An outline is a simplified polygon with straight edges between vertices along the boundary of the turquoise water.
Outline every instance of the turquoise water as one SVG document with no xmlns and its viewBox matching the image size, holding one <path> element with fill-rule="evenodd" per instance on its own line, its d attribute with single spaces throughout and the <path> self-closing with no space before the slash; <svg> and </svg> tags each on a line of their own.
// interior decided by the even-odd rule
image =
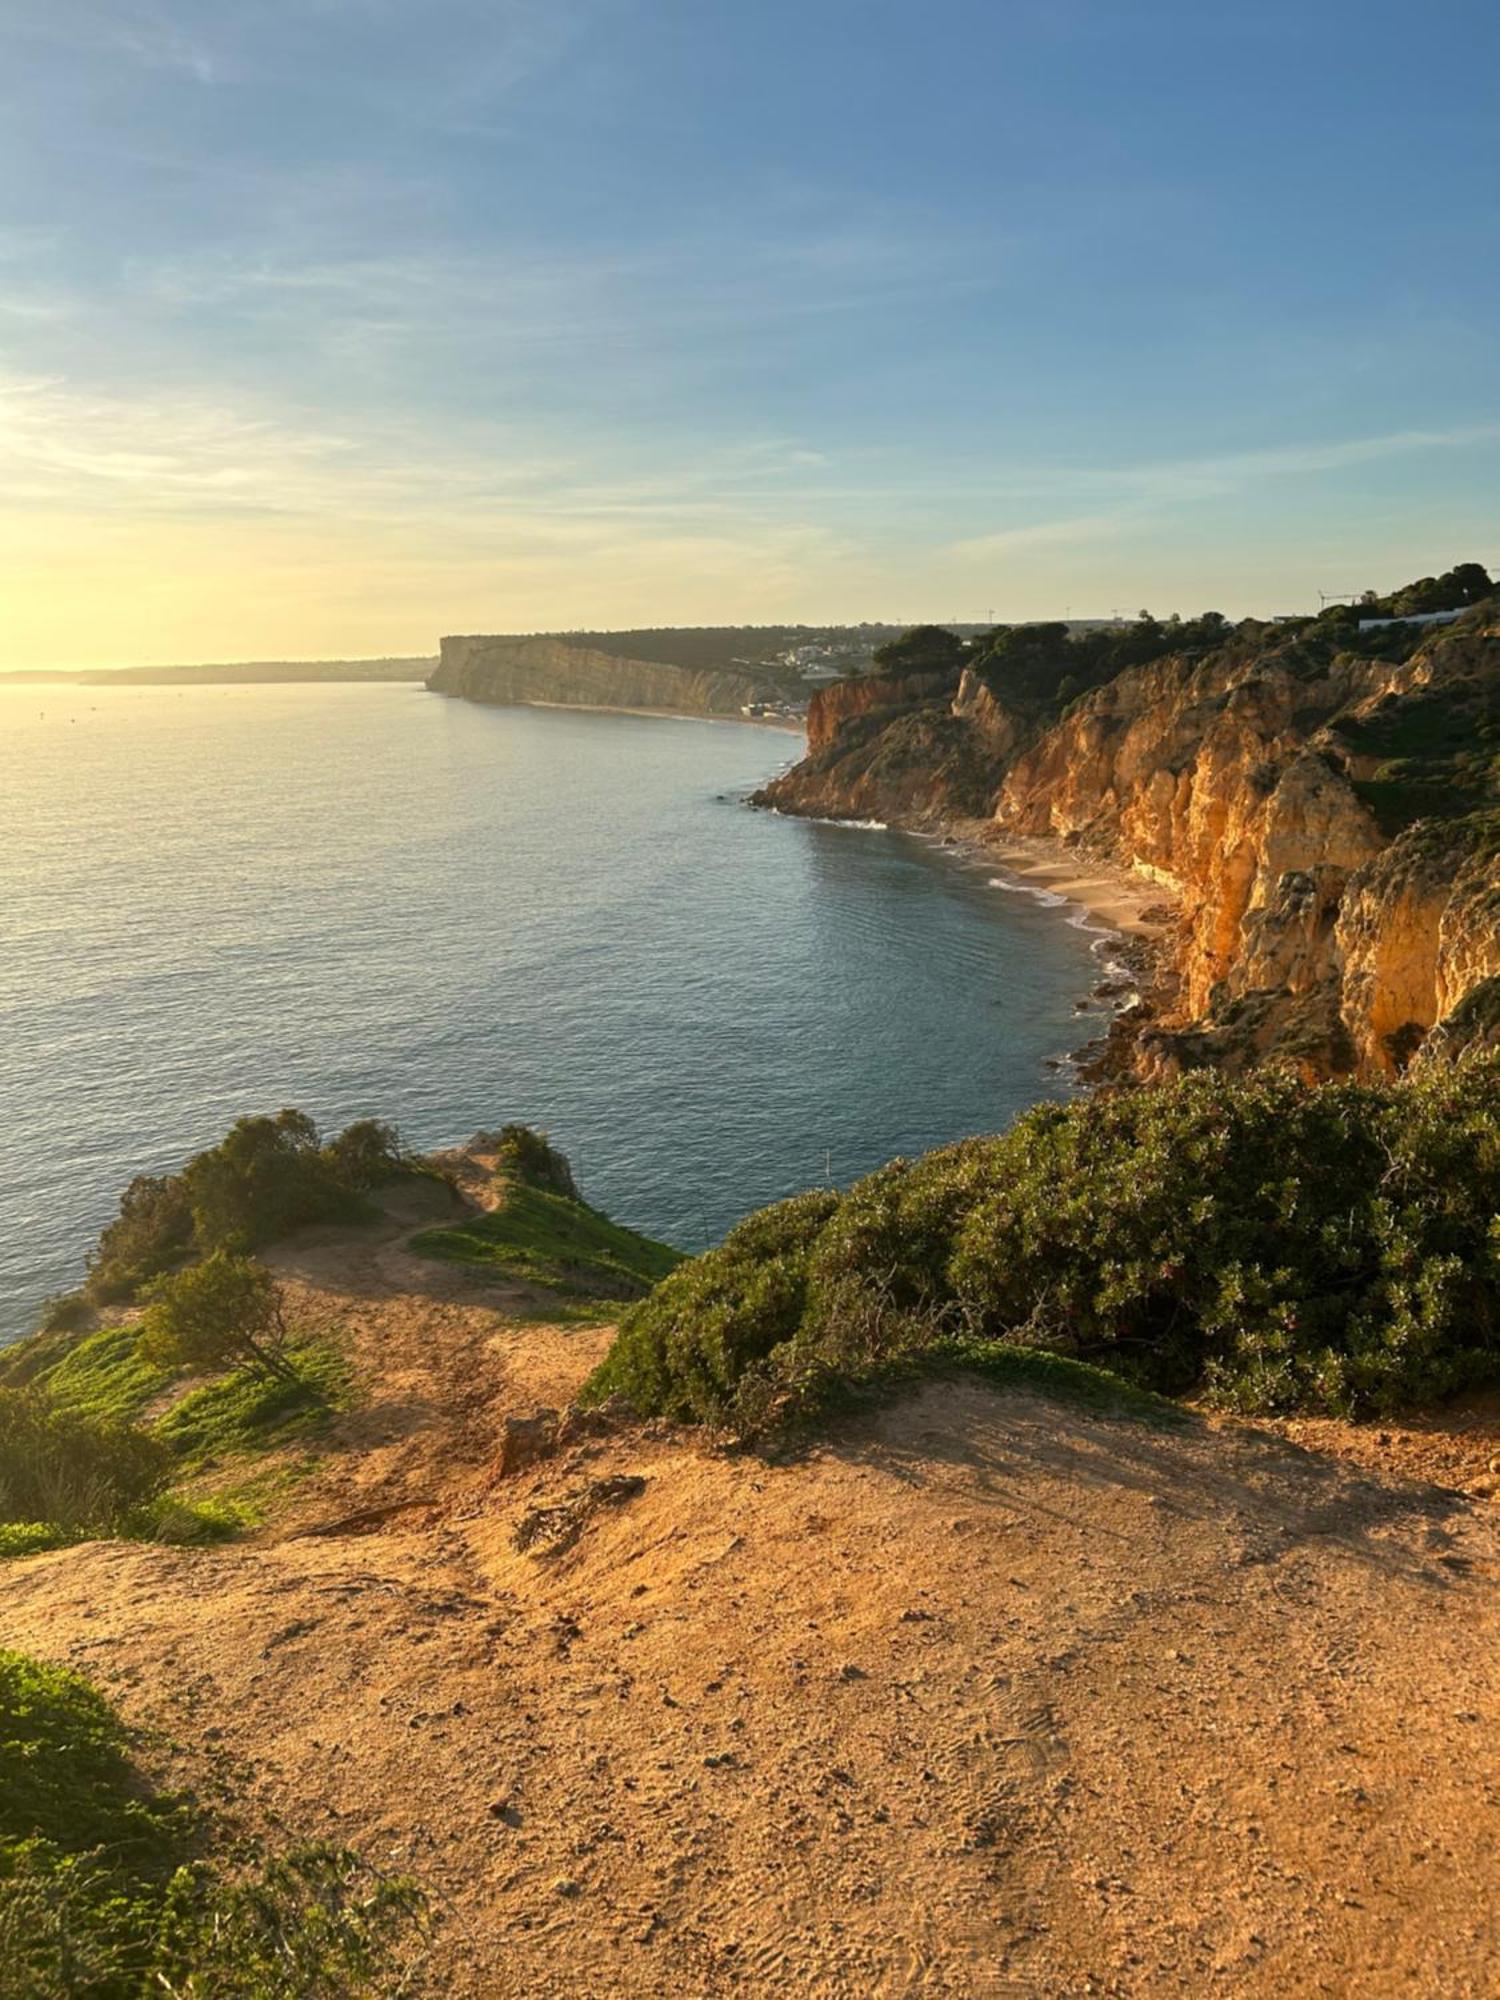
<svg viewBox="0 0 1500 2000">
<path fill-rule="evenodd" d="M 742 796 L 797 751 L 798 738 L 750 727 L 550 711 L 484 709 L 400 685 L 188 688 L 0 688 L 0 1337 L 25 1331 L 44 1297 L 79 1281 L 85 1251 L 133 1174 L 172 1168 L 243 1112 L 299 1105 L 330 1129 L 360 1114 L 393 1117 L 409 1143 L 427 1148 L 515 1118 L 544 1124 L 572 1158 L 585 1195 L 626 1223 L 690 1247 L 712 1241 L 745 1211 L 827 1177 L 844 1182 L 893 1155 L 1003 1125 L 1026 1104 L 1067 1088 L 1043 1063 L 1076 1039 L 1070 1008 L 1096 972 L 1088 935 L 913 837 L 798 822 L 747 810 Z"/>
</svg>

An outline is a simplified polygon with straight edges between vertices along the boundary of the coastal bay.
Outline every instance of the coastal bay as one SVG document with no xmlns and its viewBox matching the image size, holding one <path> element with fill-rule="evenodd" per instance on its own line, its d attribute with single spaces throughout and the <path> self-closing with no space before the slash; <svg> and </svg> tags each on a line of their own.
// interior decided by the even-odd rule
<svg viewBox="0 0 1500 2000">
<path fill-rule="evenodd" d="M 298 1104 L 329 1126 L 376 1110 L 425 1147 L 516 1116 L 547 1124 L 575 1160 L 586 1194 L 630 1225 L 690 1248 L 714 1239 L 750 1208 L 826 1179 L 845 1182 L 890 1156 L 1005 1125 L 1031 1101 L 1069 1092 L 1071 1072 L 1047 1067 L 1080 1039 L 1073 1006 L 1100 978 L 1089 936 L 920 839 L 751 812 L 743 800 L 795 752 L 795 738 L 741 723 L 480 705 L 400 686 L 6 689 L 3 693 L 0 867 L 11 944 L 0 966 L 1 1080 L 12 1117 L 0 1192 L 0 1336 L 25 1332 L 45 1296 L 78 1282 L 83 1252 L 133 1175 L 170 1169 L 241 1113 Z"/>
</svg>

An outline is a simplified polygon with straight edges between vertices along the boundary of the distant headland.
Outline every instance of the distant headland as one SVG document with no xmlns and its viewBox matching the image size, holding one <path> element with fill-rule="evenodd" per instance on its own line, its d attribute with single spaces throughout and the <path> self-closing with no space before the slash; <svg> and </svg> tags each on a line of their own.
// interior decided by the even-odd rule
<svg viewBox="0 0 1500 2000">
<path fill-rule="evenodd" d="M 41 669 L 16 671 L 0 676 L 0 687 L 11 684 L 120 685 L 193 685 L 363 682 L 424 682 L 437 663 L 433 655 L 356 660 L 260 661 L 88 670 Z"/>
</svg>

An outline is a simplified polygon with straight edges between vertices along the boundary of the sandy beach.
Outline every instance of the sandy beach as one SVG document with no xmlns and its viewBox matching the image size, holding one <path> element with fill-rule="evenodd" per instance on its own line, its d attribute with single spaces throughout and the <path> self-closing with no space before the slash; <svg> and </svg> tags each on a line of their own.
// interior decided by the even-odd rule
<svg viewBox="0 0 1500 2000">
<path fill-rule="evenodd" d="M 720 723 L 725 722 L 760 727 L 775 728 L 803 735 L 806 727 L 804 717 L 748 716 L 740 712 L 688 714 L 673 710 L 632 707 L 610 704 L 590 704 L 571 702 L 551 702 L 534 700 L 512 704 L 519 707 L 582 713 L 627 715 L 650 719 Z"/>
<path fill-rule="evenodd" d="M 1056 895 L 1083 908 L 1104 923 L 1126 935 L 1153 938 L 1163 934 L 1160 912 L 1174 901 L 1165 887 L 1097 857 L 1067 847 L 1059 841 L 1005 832 L 988 820 L 956 821 L 951 831 L 973 851 L 975 859 L 1024 885 Z"/>
</svg>

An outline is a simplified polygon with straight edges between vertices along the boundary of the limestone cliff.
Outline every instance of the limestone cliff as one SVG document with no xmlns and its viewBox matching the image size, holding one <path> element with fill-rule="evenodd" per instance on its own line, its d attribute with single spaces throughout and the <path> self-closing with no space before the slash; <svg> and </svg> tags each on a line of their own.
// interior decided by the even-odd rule
<svg viewBox="0 0 1500 2000">
<path fill-rule="evenodd" d="M 645 710 L 672 714 L 736 716 L 745 704 L 764 699 L 776 692 L 766 678 L 752 673 L 721 669 L 698 669 L 616 655 L 559 636 L 444 637 L 439 664 L 426 685 L 437 692 L 498 705 L 539 704 Z"/>
<path fill-rule="evenodd" d="M 805 762 L 767 789 L 762 801 L 788 810 L 932 825 L 947 815 L 986 815 L 1000 832 L 1050 837 L 1126 865 L 1165 887 L 1178 904 L 1171 979 L 1131 1041 L 1130 1066 L 1148 1076 L 1208 1062 L 1234 1066 L 1277 1054 L 1313 1075 L 1383 1073 L 1500 1036 L 1500 608 L 1492 600 L 1450 627 L 1361 641 L 1356 627 L 1336 621 L 1297 633 L 1247 625 L 1211 647 L 1166 654 L 1114 675 L 1068 703 L 1010 696 L 1003 677 L 968 667 L 955 687 L 858 685 L 826 691 Z"/>
</svg>

